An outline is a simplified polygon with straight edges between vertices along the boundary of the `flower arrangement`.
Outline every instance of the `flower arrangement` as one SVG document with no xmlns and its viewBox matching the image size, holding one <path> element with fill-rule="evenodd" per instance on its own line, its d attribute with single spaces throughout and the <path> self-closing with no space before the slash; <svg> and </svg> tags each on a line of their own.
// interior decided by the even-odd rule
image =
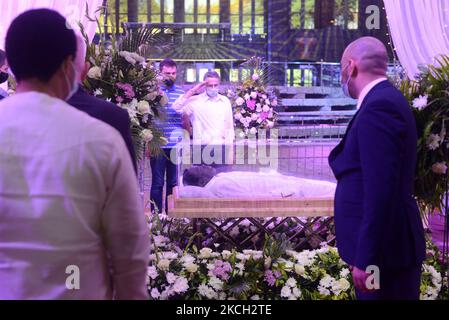
<svg viewBox="0 0 449 320">
<path fill-rule="evenodd" d="M 160 151 L 160 147 L 167 143 L 166 139 L 154 124 L 154 119 L 164 117 L 163 106 L 168 103 L 167 97 L 159 87 L 159 73 L 151 64 L 147 64 L 143 54 L 152 41 L 155 35 L 153 31 L 144 28 L 138 29 L 125 30 L 125 35 L 119 40 L 113 34 L 110 42 L 106 42 L 106 37 L 101 31 L 101 27 L 97 20 L 101 40 L 99 44 L 90 44 L 82 26 L 81 30 L 88 46 L 87 55 L 87 60 L 91 65 L 84 86 L 91 94 L 111 102 L 126 110 L 130 117 L 132 134 L 137 156 L 141 157 L 146 146 L 155 154 Z"/>
<path fill-rule="evenodd" d="M 200 249 L 193 245 L 191 234 L 186 230 L 191 222 L 187 219 L 170 219 L 164 215 L 154 215 L 149 218 L 150 233 L 152 240 L 152 253 L 147 274 L 147 284 L 151 299 L 158 300 L 325 300 L 349 300 L 355 298 L 351 274 L 348 266 L 341 260 L 337 249 L 324 243 L 316 249 L 298 252 L 291 249 L 292 245 L 284 235 L 277 235 L 273 238 L 266 238 L 261 247 L 256 250 L 219 249 L 219 243 L 210 248 L 206 247 Z M 441 256 L 436 247 L 428 243 L 428 257 L 423 266 L 421 289 L 421 299 L 433 300 L 447 298 L 447 285 L 442 278 L 443 270 Z M 173 241 L 173 235 L 184 237 L 184 241 Z"/>
<path fill-rule="evenodd" d="M 418 137 L 417 164 L 415 184 L 415 195 L 419 203 L 423 213 L 433 212 L 436 209 L 442 210 L 445 195 L 448 188 L 449 138 L 446 127 L 449 119 L 449 56 L 441 56 L 437 61 L 436 66 L 431 65 L 421 69 L 421 72 L 415 80 L 405 80 L 401 85 L 401 90 L 408 100 L 413 109 L 418 129 Z"/>
<path fill-rule="evenodd" d="M 259 129 L 270 129 L 274 127 L 276 122 L 276 113 L 274 109 L 278 104 L 278 100 L 275 94 L 267 90 L 263 80 L 265 77 L 265 71 L 262 66 L 262 59 L 254 57 L 244 64 L 253 71 L 254 69 L 254 74 L 244 81 L 242 84 L 238 85 L 235 91 L 228 90 L 227 96 L 231 99 L 233 106 L 234 113 L 235 127 L 241 130 L 241 137 L 256 136 Z"/>
</svg>

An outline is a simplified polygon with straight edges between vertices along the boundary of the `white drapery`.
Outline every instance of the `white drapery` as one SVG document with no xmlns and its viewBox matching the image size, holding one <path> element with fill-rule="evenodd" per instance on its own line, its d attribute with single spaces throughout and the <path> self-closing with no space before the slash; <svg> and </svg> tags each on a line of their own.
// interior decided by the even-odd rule
<svg viewBox="0 0 449 320">
<path fill-rule="evenodd" d="M 85 16 L 86 4 L 87 2 L 89 9 L 89 16 L 94 17 L 98 7 L 102 5 L 103 0 L 2 0 L 0 3 L 0 10 L 1 14 L 0 23 L 0 48 L 4 50 L 4 44 L 7 30 L 11 22 L 19 15 L 29 9 L 42 8 L 49 8 L 57 11 L 67 18 L 69 23 L 76 28 L 77 26 L 77 22 L 82 22 L 89 37 L 92 39 L 96 31 L 96 24 L 88 21 L 88 20 Z"/>
<path fill-rule="evenodd" d="M 442 54 L 449 54 L 449 0 L 384 0 L 385 8 L 392 38 L 399 59 L 408 76 L 412 79 L 418 74 L 420 65 L 426 65 L 435 63 L 435 58 Z"/>
</svg>

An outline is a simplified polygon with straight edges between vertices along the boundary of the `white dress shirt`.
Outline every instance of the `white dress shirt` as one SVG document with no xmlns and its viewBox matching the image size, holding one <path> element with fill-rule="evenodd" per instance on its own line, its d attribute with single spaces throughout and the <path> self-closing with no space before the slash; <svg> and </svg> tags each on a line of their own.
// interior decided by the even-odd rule
<svg viewBox="0 0 449 320">
<path fill-rule="evenodd" d="M 361 92 L 359 96 L 357 106 L 357 110 L 359 110 L 363 102 L 363 101 L 368 94 L 375 86 L 384 81 L 388 80 L 388 78 L 384 77 L 382 77 L 371 82 L 367 85 L 364 88 Z"/>
<path fill-rule="evenodd" d="M 115 129 L 70 106 L 63 101 L 38 92 L 15 94 L 0 103 L 0 299 L 147 299 L 146 280 L 150 243 L 133 167 L 123 139 Z M 76 266 L 79 270 L 79 290 L 68 290 L 66 281 L 76 287 L 77 273 L 66 273 L 67 266 Z"/>
<path fill-rule="evenodd" d="M 193 131 L 194 144 L 232 144 L 234 140 L 234 121 L 232 107 L 228 98 L 219 94 L 216 98 L 211 98 L 205 93 L 186 99 L 184 94 L 173 105 L 173 109 L 180 113 L 188 115 L 192 123 Z"/>
</svg>

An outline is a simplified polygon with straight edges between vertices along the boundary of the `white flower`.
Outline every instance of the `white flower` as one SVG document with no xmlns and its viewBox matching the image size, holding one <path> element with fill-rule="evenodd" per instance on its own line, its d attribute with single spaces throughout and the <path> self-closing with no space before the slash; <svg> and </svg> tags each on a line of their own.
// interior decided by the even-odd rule
<svg viewBox="0 0 449 320">
<path fill-rule="evenodd" d="M 250 100 L 250 96 L 251 98 L 250 94 L 246 93 L 248 94 L 245 94 L 244 99 L 246 100 Z"/>
<path fill-rule="evenodd" d="M 269 269 L 271 267 L 272 261 L 271 257 L 267 257 L 264 262 L 264 265 L 265 269 Z"/>
<path fill-rule="evenodd" d="M 251 116 L 251 120 L 254 121 L 256 121 L 259 117 L 257 113 L 253 113 Z"/>
<path fill-rule="evenodd" d="M 156 268 L 157 267 L 151 266 L 147 268 L 147 275 L 153 280 L 154 280 L 158 277 L 158 273 L 156 269 Z"/>
<path fill-rule="evenodd" d="M 242 263 L 236 263 L 235 266 L 235 268 L 239 270 L 240 271 L 244 271 L 245 267 L 246 266 Z"/>
<path fill-rule="evenodd" d="M 150 106 L 148 102 L 143 100 L 144 101 L 140 101 L 137 106 L 138 111 L 142 114 L 145 114 L 150 113 Z"/>
<path fill-rule="evenodd" d="M 267 112 L 267 114 L 270 110 L 270 107 L 268 105 L 264 105 L 262 109 L 263 112 Z"/>
<path fill-rule="evenodd" d="M 168 271 L 169 269 L 170 264 L 170 260 L 166 259 L 162 259 L 158 262 L 157 267 L 160 269 L 164 271 Z"/>
<path fill-rule="evenodd" d="M 343 268 L 340 272 L 340 277 L 345 278 L 350 274 L 350 270 L 347 268 Z"/>
<path fill-rule="evenodd" d="M 292 289 L 292 293 L 294 297 L 298 299 L 299 298 L 302 296 L 302 293 L 300 289 L 296 287 Z"/>
<path fill-rule="evenodd" d="M 289 298 L 292 294 L 292 291 L 290 287 L 286 286 L 284 286 L 281 291 L 281 297 L 285 298 Z"/>
<path fill-rule="evenodd" d="M 177 293 L 181 293 L 186 292 L 189 288 L 188 282 L 186 278 L 182 277 L 178 277 L 173 285 L 173 291 Z"/>
<path fill-rule="evenodd" d="M 441 138 L 440 136 L 435 134 L 431 134 L 427 139 L 427 145 L 430 151 L 431 149 L 432 151 L 438 149 L 438 146 L 439 148 L 441 142 Z"/>
<path fill-rule="evenodd" d="M 231 252 L 227 250 L 223 250 L 222 253 L 223 260 L 224 259 L 228 259 L 232 254 Z"/>
<path fill-rule="evenodd" d="M 154 299 L 159 299 L 161 295 L 157 288 L 153 288 L 151 291 L 151 297 Z"/>
<path fill-rule="evenodd" d="M 251 297 L 250 300 L 252 300 L 256 301 L 260 300 L 260 297 L 257 295 L 255 295 Z"/>
<path fill-rule="evenodd" d="M 216 277 L 214 276 L 212 277 L 211 277 L 209 281 L 209 285 L 214 289 L 218 291 L 222 290 L 224 282 Z"/>
<path fill-rule="evenodd" d="M 439 162 L 437 163 L 436 163 L 432 166 L 432 170 L 435 174 L 439 174 L 443 175 L 447 173 L 447 168 L 448 170 L 447 164 L 444 162 Z"/>
<path fill-rule="evenodd" d="M 235 114 L 234 118 L 237 120 L 241 120 L 242 118 L 242 114 L 239 112 Z"/>
<path fill-rule="evenodd" d="M 238 106 L 242 106 L 245 102 L 246 101 L 242 98 L 240 97 L 236 99 L 236 105 Z"/>
<path fill-rule="evenodd" d="M 214 299 L 218 296 L 217 295 L 214 290 L 210 287 L 204 284 L 201 284 L 198 288 L 198 293 L 202 296 L 206 297 L 209 299 Z"/>
<path fill-rule="evenodd" d="M 296 287 L 297 285 L 297 281 L 293 278 L 289 278 L 286 283 L 286 285 L 292 288 Z"/>
<path fill-rule="evenodd" d="M 260 78 L 261 77 L 257 74 L 253 74 L 252 76 L 252 80 L 254 81 L 258 81 Z"/>
<path fill-rule="evenodd" d="M 419 110 L 421 110 L 425 108 L 428 104 L 428 96 L 426 95 L 422 96 L 421 94 L 419 97 L 413 100 L 413 107 Z"/>
<path fill-rule="evenodd" d="M 168 238 L 164 236 L 158 235 L 159 236 L 154 236 L 154 245 L 157 247 L 164 247 L 169 240 Z"/>
<path fill-rule="evenodd" d="M 255 100 L 257 98 L 258 94 L 257 92 L 252 92 L 250 96 L 251 96 L 251 98 Z"/>
<path fill-rule="evenodd" d="M 274 127 L 274 122 L 272 121 L 267 120 L 267 127 L 271 129 L 272 128 Z"/>
<path fill-rule="evenodd" d="M 250 130 L 250 134 L 255 135 L 257 133 L 257 129 L 254 127 L 253 126 Z"/>
<path fill-rule="evenodd" d="M 151 130 L 149 129 L 145 129 L 141 132 L 141 136 L 143 140 L 147 142 L 151 141 L 154 137 Z"/>
<path fill-rule="evenodd" d="M 298 275 L 303 276 L 305 273 L 305 267 L 302 265 L 300 265 L 296 264 L 294 268 L 295 269 L 295 273 Z"/>
<path fill-rule="evenodd" d="M 95 66 L 89 70 L 87 75 L 89 78 L 96 79 L 101 79 L 102 73 L 101 67 Z"/>
<path fill-rule="evenodd" d="M 198 257 L 201 259 L 206 259 L 210 258 L 213 251 L 211 250 L 213 249 L 208 248 L 204 248 L 200 250 L 200 253 Z"/>
<path fill-rule="evenodd" d="M 323 287 L 319 286 L 318 289 L 318 290 L 321 295 L 328 296 L 330 295 L 330 290 L 327 289 Z"/>
<path fill-rule="evenodd" d="M 166 275 L 166 279 L 169 284 L 172 284 L 176 282 L 174 281 L 176 281 L 178 277 L 174 274 L 170 272 L 169 271 Z"/>
<path fill-rule="evenodd" d="M 194 263 L 189 262 L 184 265 L 184 266 L 189 273 L 193 273 L 197 272 L 199 267 L 198 266 L 198 265 Z"/>
</svg>

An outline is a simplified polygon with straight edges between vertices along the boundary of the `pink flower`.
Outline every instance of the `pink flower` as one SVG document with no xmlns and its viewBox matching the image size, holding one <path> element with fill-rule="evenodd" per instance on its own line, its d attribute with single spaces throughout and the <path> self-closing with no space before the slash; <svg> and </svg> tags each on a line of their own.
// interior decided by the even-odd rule
<svg viewBox="0 0 449 320">
<path fill-rule="evenodd" d="M 253 74 L 252 78 L 254 82 L 255 81 L 257 81 L 261 78 L 260 77 L 258 74 Z"/>
<path fill-rule="evenodd" d="M 116 94 L 116 99 L 115 99 L 117 103 L 121 103 L 125 100 L 120 96 L 117 96 Z"/>
<path fill-rule="evenodd" d="M 125 94 L 125 97 L 129 99 L 133 99 L 135 97 L 135 93 L 132 86 L 130 84 L 124 83 L 117 83 L 117 85 L 116 85 L 118 88 L 123 90 Z"/>
<path fill-rule="evenodd" d="M 265 273 L 265 275 L 264 279 L 268 284 L 270 286 L 274 286 L 276 281 L 276 280 L 275 276 L 271 270 L 267 270 Z"/>
<path fill-rule="evenodd" d="M 438 162 L 440 163 L 436 163 L 432 166 L 432 170 L 435 174 L 439 174 L 443 175 L 447 173 L 447 170 L 448 168 L 445 162 Z"/>
<path fill-rule="evenodd" d="M 267 119 L 268 119 L 268 117 L 269 113 L 267 112 L 262 112 L 260 115 L 260 119 L 263 121 Z"/>
<path fill-rule="evenodd" d="M 256 101 L 254 100 L 247 100 L 246 103 L 249 109 L 251 110 L 255 110 L 256 105 Z"/>
</svg>

